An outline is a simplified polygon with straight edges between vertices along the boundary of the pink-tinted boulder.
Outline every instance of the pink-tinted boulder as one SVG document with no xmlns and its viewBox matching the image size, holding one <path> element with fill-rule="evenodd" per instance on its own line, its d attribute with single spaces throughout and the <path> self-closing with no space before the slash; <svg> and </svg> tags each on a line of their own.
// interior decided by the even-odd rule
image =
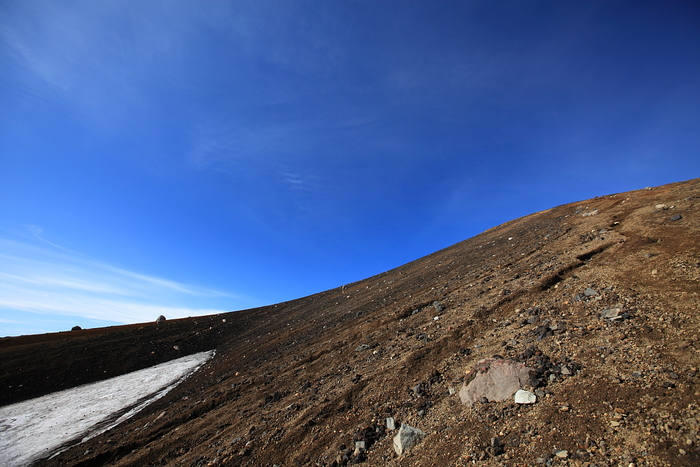
<svg viewBox="0 0 700 467">
<path fill-rule="evenodd" d="M 483 398 L 493 401 L 503 401 L 510 398 L 527 383 L 531 369 L 519 362 L 511 360 L 489 358 L 478 362 L 476 366 L 468 372 L 465 382 L 459 393 L 462 403 L 470 406 Z"/>
</svg>

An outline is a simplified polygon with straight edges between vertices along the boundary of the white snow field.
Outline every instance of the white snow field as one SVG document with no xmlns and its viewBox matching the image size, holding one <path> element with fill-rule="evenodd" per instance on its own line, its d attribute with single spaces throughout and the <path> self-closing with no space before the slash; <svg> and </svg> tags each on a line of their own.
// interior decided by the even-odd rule
<svg viewBox="0 0 700 467">
<path fill-rule="evenodd" d="M 54 393 L 38 398 L 0 408 L 0 467 L 25 467 L 39 459 L 52 456 L 72 446 L 113 428 L 168 392 L 190 375 L 214 355 L 214 350 L 194 354 L 144 369 L 102 381 Z"/>
</svg>

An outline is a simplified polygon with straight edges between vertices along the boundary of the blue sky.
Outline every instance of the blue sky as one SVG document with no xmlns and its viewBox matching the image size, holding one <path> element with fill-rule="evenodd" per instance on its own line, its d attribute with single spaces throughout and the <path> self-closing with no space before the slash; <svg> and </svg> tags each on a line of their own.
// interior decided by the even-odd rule
<svg viewBox="0 0 700 467">
<path fill-rule="evenodd" d="M 380 273 L 477 234 L 502 222 L 567 202 L 698 177 L 700 171 L 700 8 L 695 2 L 427 1 L 96 1 L 0 0 L 0 336 L 155 320 L 160 313 L 173 318 L 249 308 L 305 296 Z"/>
</svg>

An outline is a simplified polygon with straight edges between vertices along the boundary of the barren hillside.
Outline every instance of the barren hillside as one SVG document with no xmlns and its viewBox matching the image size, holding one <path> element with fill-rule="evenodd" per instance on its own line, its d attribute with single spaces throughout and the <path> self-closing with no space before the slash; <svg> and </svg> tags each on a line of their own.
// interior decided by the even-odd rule
<svg viewBox="0 0 700 467">
<path fill-rule="evenodd" d="M 517 219 L 414 262 L 360 282 L 275 306 L 206 317 L 0 340 L 0 402 L 5 404 L 130 371 L 200 350 L 217 349 L 215 357 L 179 387 L 115 429 L 39 464 L 47 466 L 141 466 L 154 465 L 212 466 L 377 465 L 397 466 L 522 465 L 700 465 L 700 344 L 698 340 L 700 304 L 700 179 L 564 205 Z M 492 357 L 521 361 L 534 371 L 526 388 L 538 395 L 536 403 L 527 405 L 483 400 L 470 407 L 463 405 L 458 394 L 466 375 L 481 359 Z M 387 417 L 425 431 L 426 437 L 408 452 L 398 457 L 391 443 L 397 431 L 387 428 Z M 356 441 L 364 441 L 364 449 L 355 450 Z"/>
</svg>

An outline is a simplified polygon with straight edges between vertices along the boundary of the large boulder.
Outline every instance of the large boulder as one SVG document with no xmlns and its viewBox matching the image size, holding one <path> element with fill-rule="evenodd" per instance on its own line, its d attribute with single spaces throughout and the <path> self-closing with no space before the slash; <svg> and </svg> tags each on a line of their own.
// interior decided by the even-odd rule
<svg viewBox="0 0 700 467">
<path fill-rule="evenodd" d="M 157 318 L 156 323 L 161 323 L 165 321 L 166 321 L 166 317 L 163 315 L 161 315 Z"/>
<path fill-rule="evenodd" d="M 459 393 L 462 403 L 471 406 L 476 402 L 485 398 L 489 401 L 504 401 L 510 398 L 527 383 L 531 369 L 519 362 L 503 359 L 490 358 L 479 361 L 473 369 L 467 372 L 467 377 Z"/>
</svg>

